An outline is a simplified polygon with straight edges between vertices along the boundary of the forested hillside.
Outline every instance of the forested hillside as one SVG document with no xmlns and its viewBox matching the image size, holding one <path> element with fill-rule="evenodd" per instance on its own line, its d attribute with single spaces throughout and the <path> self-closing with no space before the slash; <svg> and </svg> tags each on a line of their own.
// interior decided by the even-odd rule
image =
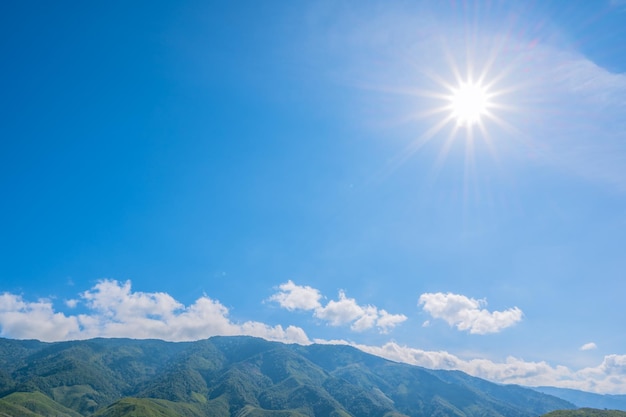
<svg viewBox="0 0 626 417">
<path fill-rule="evenodd" d="M 53 343 L 0 339 L 0 415 L 33 417 L 38 416 L 80 417 L 92 415 L 110 417 L 135 416 L 296 416 L 378 417 L 411 416 L 534 417 L 553 410 L 573 408 L 572 404 L 554 397 L 516 386 L 497 385 L 459 372 L 435 371 L 381 359 L 348 346 L 330 345 L 289 345 L 248 337 L 216 337 L 202 341 L 178 343 L 150 340 L 106 339 Z"/>
</svg>

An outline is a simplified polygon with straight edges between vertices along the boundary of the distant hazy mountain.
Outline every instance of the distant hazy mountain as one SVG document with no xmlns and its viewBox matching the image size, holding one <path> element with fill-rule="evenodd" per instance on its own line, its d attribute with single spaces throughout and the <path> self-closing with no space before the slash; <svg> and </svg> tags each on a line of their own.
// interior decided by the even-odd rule
<svg viewBox="0 0 626 417">
<path fill-rule="evenodd" d="M 569 389 L 550 387 L 535 387 L 534 390 L 561 398 L 572 403 L 578 407 L 583 407 L 600 409 L 619 410 L 626 411 L 626 395 L 604 395 Z"/>
<path fill-rule="evenodd" d="M 626 417 L 626 412 L 617 410 L 602 410 L 590 408 L 583 408 L 575 410 L 561 410 L 550 412 L 541 417 Z"/>
<path fill-rule="evenodd" d="M 534 417 L 554 410 L 575 408 L 570 402 L 526 388 L 494 384 L 460 372 L 436 371 L 389 361 L 346 346 L 316 345 L 304 346 L 283 344 L 250 337 L 216 337 L 202 341 L 177 343 L 154 340 L 103 339 L 54 343 L 0 339 L 0 416 L 26 417 L 49 416 L 68 417 L 95 416 L 99 417 L 182 416 L 188 417 L 211 416 L 259 416 L 399 417 L 403 416 Z"/>
</svg>

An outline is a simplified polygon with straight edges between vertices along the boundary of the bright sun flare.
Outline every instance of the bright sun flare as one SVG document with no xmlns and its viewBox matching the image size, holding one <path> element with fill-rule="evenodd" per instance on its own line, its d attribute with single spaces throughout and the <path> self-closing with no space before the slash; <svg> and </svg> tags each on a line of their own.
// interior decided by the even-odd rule
<svg viewBox="0 0 626 417">
<path fill-rule="evenodd" d="M 486 88 L 476 83 L 469 82 L 461 83 L 457 88 L 452 90 L 449 106 L 453 117 L 456 121 L 458 125 L 463 125 L 469 127 L 474 124 L 481 122 L 481 117 L 487 113 L 489 106 L 489 97 Z"/>
<path fill-rule="evenodd" d="M 465 175 L 470 176 L 474 169 L 474 155 L 478 141 L 484 144 L 489 153 L 497 157 L 494 139 L 490 130 L 494 128 L 501 133 L 511 133 L 511 137 L 516 134 L 516 130 L 500 113 L 512 111 L 513 107 L 507 103 L 506 96 L 520 88 L 514 84 L 506 85 L 510 67 L 499 65 L 498 58 L 499 46 L 487 52 L 483 65 L 480 61 L 472 59 L 473 52 L 468 49 L 464 68 L 458 65 L 454 55 L 444 47 L 444 52 L 450 71 L 448 78 L 442 69 L 437 70 L 431 69 L 423 73 L 425 83 L 432 83 L 430 88 L 409 90 L 410 94 L 415 94 L 425 100 L 421 103 L 427 107 L 423 112 L 417 114 L 417 118 L 426 118 L 432 121 L 410 144 L 398 159 L 397 163 L 401 163 L 410 155 L 416 152 L 436 137 L 441 145 L 439 153 L 435 160 L 433 172 L 438 172 L 458 138 L 465 147 Z"/>
</svg>

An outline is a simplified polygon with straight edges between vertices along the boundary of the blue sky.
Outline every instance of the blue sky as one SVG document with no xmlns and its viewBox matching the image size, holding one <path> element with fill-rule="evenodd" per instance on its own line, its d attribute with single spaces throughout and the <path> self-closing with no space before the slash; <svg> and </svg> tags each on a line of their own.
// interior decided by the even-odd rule
<svg viewBox="0 0 626 417">
<path fill-rule="evenodd" d="M 615 0 L 576 1 L 452 1 L 215 3 L 211 2 L 6 3 L 0 6 L 0 92 L 0 192 L 0 336 L 54 341 L 102 336 L 195 340 L 219 334 L 247 334 L 289 342 L 348 343 L 387 358 L 430 367 L 462 370 L 494 381 L 532 385 L 553 385 L 610 393 L 626 393 L 626 311 L 623 307 L 626 285 L 626 2 Z M 452 117 L 451 96 L 465 81 L 479 84 L 489 101 L 479 121 L 467 124 Z"/>
</svg>

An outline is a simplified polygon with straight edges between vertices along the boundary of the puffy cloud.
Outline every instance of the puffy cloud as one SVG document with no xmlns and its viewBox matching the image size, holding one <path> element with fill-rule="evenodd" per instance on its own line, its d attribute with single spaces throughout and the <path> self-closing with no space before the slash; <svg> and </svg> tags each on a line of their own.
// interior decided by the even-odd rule
<svg viewBox="0 0 626 417">
<path fill-rule="evenodd" d="M 486 305 L 485 300 L 478 300 L 457 294 L 449 293 L 425 293 L 420 296 L 418 304 L 422 306 L 424 311 L 428 313 L 434 318 L 442 319 L 452 326 L 456 326 L 459 330 L 468 331 L 473 334 L 481 334 L 496 333 L 521 321 L 523 313 L 519 308 L 515 307 L 502 311 L 498 311 L 490 312 L 482 307 Z"/>
<path fill-rule="evenodd" d="M 68 307 L 73 309 L 74 308 L 78 305 L 79 301 L 80 300 L 74 299 L 68 299 L 70 300 L 65 300 L 65 305 Z"/>
<path fill-rule="evenodd" d="M 36 339 L 49 340 L 70 339 L 76 337 L 79 332 L 79 325 L 77 317 L 71 316 L 66 316 L 62 313 L 55 312 L 50 301 L 42 299 L 35 302 L 25 302 L 21 296 L 8 293 L 3 293 L 0 297 L 0 324 L 1 330 L 0 335 L 5 336 L 9 336 L 22 339 Z"/>
<path fill-rule="evenodd" d="M 382 309 L 378 312 L 378 317 L 376 320 L 376 326 L 382 331 L 380 332 L 386 333 L 396 326 L 403 322 L 408 318 L 404 315 L 400 314 L 389 314 L 386 310 Z"/>
<path fill-rule="evenodd" d="M 228 309 L 219 302 L 206 296 L 201 297 L 189 306 L 185 306 L 166 293 L 154 293 L 132 292 L 130 280 L 123 283 L 113 280 L 101 280 L 91 289 L 82 293 L 80 297 L 81 301 L 73 300 L 68 306 L 74 308 L 81 302 L 87 307 L 88 313 L 67 316 L 54 310 L 52 303 L 48 301 L 26 302 L 19 296 L 7 293 L 0 295 L 0 335 L 21 339 L 32 338 L 49 341 L 103 337 L 155 338 L 173 341 L 183 341 L 203 339 L 216 335 L 250 335 L 283 342 L 306 344 L 310 342 L 304 331 L 297 327 L 270 326 L 263 323 L 252 321 L 237 323 L 230 320 Z"/>
<path fill-rule="evenodd" d="M 398 314 L 391 314 L 384 310 L 371 305 L 360 306 L 355 299 L 347 297 L 344 291 L 339 291 L 338 300 L 330 300 L 324 307 L 320 302 L 321 296 L 320 291 L 309 286 L 301 286 L 294 284 L 291 280 L 279 286 L 279 292 L 271 296 L 268 300 L 277 302 L 280 306 L 290 311 L 299 310 L 313 311 L 314 316 L 327 322 L 332 326 L 339 326 L 351 323 L 351 329 L 360 332 L 377 327 L 381 333 L 386 333 L 407 319 L 406 315 Z"/>
<path fill-rule="evenodd" d="M 114 280 L 102 280 L 91 289 L 82 293 L 80 299 L 70 304 L 75 308 L 80 304 L 87 309 L 87 313 L 72 315 L 56 312 L 50 300 L 25 301 L 22 296 L 8 293 L 0 294 L 0 335 L 6 337 L 51 341 L 107 337 L 155 338 L 174 341 L 197 340 L 216 335 L 249 335 L 288 343 L 311 344 L 303 329 L 293 326 L 271 326 L 257 321 L 235 322 L 230 319 L 228 309 L 218 301 L 204 295 L 187 307 L 164 293 L 132 292 L 130 282 L 120 283 Z M 501 362 L 478 358 L 463 359 L 444 351 L 426 351 L 389 342 L 381 346 L 360 345 L 340 340 L 331 341 L 317 340 L 315 342 L 351 345 L 366 352 L 392 360 L 434 369 L 460 370 L 474 376 L 501 383 L 510 383 L 531 386 L 549 385 L 602 393 L 624 394 L 626 385 L 626 355 L 606 355 L 600 365 L 576 370 L 543 362 L 531 362 L 510 356 Z M 390 314 L 373 306 L 361 306 L 340 291 L 339 300 L 327 304 L 326 314 L 337 322 L 351 323 L 354 330 L 366 329 L 376 326 L 383 330 L 405 320 L 404 316 Z M 355 315 L 349 311 L 361 313 L 350 322 L 345 319 Z M 320 304 L 314 312 L 322 308 Z"/>
<path fill-rule="evenodd" d="M 99 312 L 104 316 L 122 320 L 132 319 L 134 317 L 153 317 L 161 319 L 171 319 L 177 310 L 181 310 L 185 307 L 168 294 L 164 293 L 154 293 L 132 292 L 130 280 L 121 284 L 114 280 L 102 280 L 95 285 L 92 290 L 82 293 L 82 297 L 90 308 Z"/>
<path fill-rule="evenodd" d="M 363 308 L 358 305 L 354 299 L 346 297 L 344 291 L 339 291 L 339 301 L 330 300 L 326 306 L 316 309 L 315 313 L 316 317 L 329 321 L 330 325 L 337 326 L 348 323 L 361 318 L 366 314 Z M 371 315 L 371 311 L 367 314 Z"/>
<path fill-rule="evenodd" d="M 279 303 L 281 307 L 285 308 L 290 311 L 297 310 L 314 310 L 320 308 L 321 306 L 319 302 L 321 295 L 319 291 L 309 286 L 301 286 L 294 284 L 290 279 L 288 282 L 284 283 L 279 286 L 279 292 L 271 296 L 269 300 Z"/>
<path fill-rule="evenodd" d="M 360 308 L 361 312 L 360 316 L 355 320 L 351 326 L 352 329 L 356 331 L 363 331 L 371 328 L 375 326 L 379 320 L 379 313 L 377 308 L 373 306 L 369 305 L 362 308 Z"/>
<path fill-rule="evenodd" d="M 585 344 L 580 347 L 580 350 L 585 351 L 597 349 L 597 345 L 595 343 L 591 342 Z"/>
<path fill-rule="evenodd" d="M 626 355 L 617 355 L 613 354 L 611 355 L 605 356 L 604 360 L 600 367 L 603 372 L 610 375 L 617 375 L 626 376 Z"/>
</svg>

